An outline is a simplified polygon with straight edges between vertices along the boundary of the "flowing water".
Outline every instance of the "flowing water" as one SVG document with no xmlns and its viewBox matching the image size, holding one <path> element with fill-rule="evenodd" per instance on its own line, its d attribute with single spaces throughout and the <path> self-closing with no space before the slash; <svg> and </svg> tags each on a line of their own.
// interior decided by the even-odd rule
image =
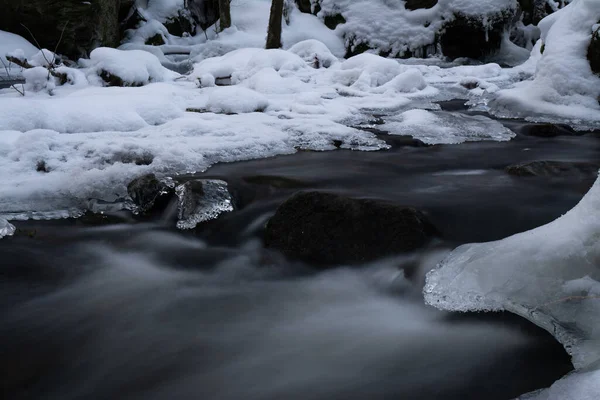
<svg viewBox="0 0 600 400">
<path fill-rule="evenodd" d="M 593 135 L 544 139 L 520 135 L 508 143 L 477 142 L 454 146 L 419 147 L 406 138 L 382 136 L 393 145 L 392 150 L 372 153 L 341 151 L 323 153 L 303 152 L 290 156 L 216 166 L 200 176 L 227 180 L 238 209 L 189 233 L 173 230 L 170 215 L 142 222 L 122 213 L 106 219 L 86 216 L 78 220 L 17 222 L 18 235 L 0 241 L 0 389 L 6 399 L 505 399 L 548 385 L 572 369 L 567 355 L 549 334 L 512 315 L 449 315 L 424 306 L 421 293 L 424 274 L 451 249 L 462 243 L 494 240 L 552 221 L 575 205 L 594 181 L 594 177 L 528 178 L 509 176 L 503 169 L 510 164 L 533 160 L 600 161 L 600 139 Z M 300 190 L 324 190 L 356 197 L 376 198 L 425 210 L 443 237 L 425 251 L 359 266 L 320 271 L 263 248 L 260 239 L 265 221 L 285 199 Z M 523 123 L 504 121 L 508 127 L 519 133 Z"/>
</svg>

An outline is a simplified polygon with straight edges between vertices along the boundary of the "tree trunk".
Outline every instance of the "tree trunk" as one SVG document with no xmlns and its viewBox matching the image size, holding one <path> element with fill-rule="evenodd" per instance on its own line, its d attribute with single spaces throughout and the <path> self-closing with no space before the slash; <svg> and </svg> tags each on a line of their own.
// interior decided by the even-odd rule
<svg viewBox="0 0 600 400">
<path fill-rule="evenodd" d="M 269 24 L 267 36 L 266 48 L 271 49 L 280 48 L 281 46 L 282 21 L 284 4 L 284 0 L 272 0 Z"/>
<path fill-rule="evenodd" d="M 230 0 L 219 0 L 220 20 L 220 31 L 222 31 L 230 27 L 231 27 Z"/>
</svg>

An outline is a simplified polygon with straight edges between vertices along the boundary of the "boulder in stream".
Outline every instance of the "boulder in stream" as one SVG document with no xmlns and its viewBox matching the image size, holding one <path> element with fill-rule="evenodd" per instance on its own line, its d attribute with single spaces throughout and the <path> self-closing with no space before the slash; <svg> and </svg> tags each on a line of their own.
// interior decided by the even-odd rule
<svg viewBox="0 0 600 400">
<path fill-rule="evenodd" d="M 535 161 L 511 165 L 506 168 L 506 172 L 513 176 L 530 177 L 535 176 L 539 177 L 562 176 L 589 178 L 595 178 L 600 168 L 600 163 L 578 162 L 552 161 Z"/>
<path fill-rule="evenodd" d="M 424 246 L 438 232 L 424 213 L 413 208 L 400 206 L 375 200 L 354 199 L 334 194 L 318 192 L 301 192 L 292 197 L 279 207 L 276 213 L 267 223 L 264 240 L 266 246 L 280 250 L 288 257 L 322 266 L 344 264 L 357 264 L 372 261 L 379 258 L 412 251 Z"/>
</svg>

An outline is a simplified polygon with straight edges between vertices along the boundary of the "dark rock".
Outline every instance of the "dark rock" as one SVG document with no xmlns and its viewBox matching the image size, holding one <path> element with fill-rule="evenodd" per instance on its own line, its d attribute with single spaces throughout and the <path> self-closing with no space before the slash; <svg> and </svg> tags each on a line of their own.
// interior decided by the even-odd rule
<svg viewBox="0 0 600 400">
<path fill-rule="evenodd" d="M 278 249 L 288 257 L 323 266 L 341 264 L 357 264 L 400 253 L 413 251 L 425 245 L 437 232 L 424 214 L 416 209 L 389 204 L 380 201 L 353 199 L 334 194 L 315 192 L 303 192 L 295 195 L 280 206 L 274 216 L 267 223 L 264 240 L 267 247 Z"/>
<path fill-rule="evenodd" d="M 523 23 L 526 25 L 532 24 L 537 25 L 545 17 L 553 12 L 552 8 L 548 4 L 547 0 L 518 0 L 519 5 L 521 10 L 523 14 Z M 563 5 L 559 3 L 559 8 Z"/>
<path fill-rule="evenodd" d="M 334 30 L 338 25 L 343 24 L 347 22 L 345 18 L 340 14 L 336 14 L 334 15 L 326 15 L 324 18 L 324 23 L 329 29 Z"/>
<path fill-rule="evenodd" d="M 191 16 L 200 28 L 204 31 L 217 22 L 219 18 L 219 0 L 188 0 L 187 7 Z"/>
<path fill-rule="evenodd" d="M 154 174 L 148 174 L 135 179 L 126 187 L 129 195 L 138 209 L 139 213 L 144 214 L 163 210 L 167 206 L 174 194 L 174 190 L 163 182 L 159 181 Z"/>
<path fill-rule="evenodd" d="M 532 162 L 522 163 L 509 166 L 506 168 L 506 172 L 514 176 L 529 177 L 533 176 L 542 177 L 553 177 L 563 176 L 588 178 L 597 176 L 600 167 L 600 163 L 574 162 L 552 161 L 534 161 Z"/>
<path fill-rule="evenodd" d="M 165 40 L 161 33 L 156 33 L 155 35 L 147 39 L 145 42 L 146 45 L 156 46 L 160 46 L 165 44 Z"/>
<path fill-rule="evenodd" d="M 591 68 L 594 73 L 600 75 L 600 27 L 593 34 L 592 39 L 588 51 L 587 57 L 590 63 Z"/>
<path fill-rule="evenodd" d="M 296 3 L 300 11 L 304 13 L 312 13 L 312 9 L 311 2 L 310 0 L 295 0 Z"/>
<path fill-rule="evenodd" d="M 354 39 L 350 39 L 348 42 L 348 46 L 344 57 L 347 59 L 357 55 L 362 54 L 366 52 L 372 48 L 366 43 L 362 42 L 356 43 Z"/>
<path fill-rule="evenodd" d="M 121 10 L 121 0 L 90 0 L 86 1 L 74 0 L 0 0 L 0 29 L 18 34 L 33 42 L 38 41 L 41 47 L 53 50 L 57 47 L 57 52 L 73 59 L 86 56 L 95 48 L 99 46 L 117 47 L 120 41 L 120 35 L 119 14 Z M 24 26 L 31 30 L 30 34 Z"/>
<path fill-rule="evenodd" d="M 36 167 L 36 171 L 38 172 L 42 172 L 46 173 L 50 172 L 50 171 L 45 161 L 43 160 L 41 160 L 37 162 Z"/>
<path fill-rule="evenodd" d="M 438 0 L 406 0 L 405 4 L 405 8 L 410 10 L 423 9 L 428 9 L 433 7 L 438 4 Z"/>
<path fill-rule="evenodd" d="M 163 24 L 167 30 L 171 35 L 182 37 L 188 35 L 195 35 L 196 31 L 196 23 L 189 10 L 185 9 L 183 10 L 179 10 L 177 15 L 169 18 Z"/>
<path fill-rule="evenodd" d="M 478 59 L 491 54 L 499 50 L 502 42 L 505 29 L 513 16 L 508 13 L 501 15 L 491 19 L 491 26 L 485 26 L 481 19 L 460 15 L 446 25 L 439 39 L 442 51 L 445 56 L 453 59 L 465 57 L 474 59 Z"/>
<path fill-rule="evenodd" d="M 567 125 L 543 124 L 532 124 L 530 125 L 525 125 L 522 129 L 522 133 L 528 136 L 531 136 L 548 138 L 560 136 L 570 136 L 577 135 L 577 132 Z"/>
</svg>

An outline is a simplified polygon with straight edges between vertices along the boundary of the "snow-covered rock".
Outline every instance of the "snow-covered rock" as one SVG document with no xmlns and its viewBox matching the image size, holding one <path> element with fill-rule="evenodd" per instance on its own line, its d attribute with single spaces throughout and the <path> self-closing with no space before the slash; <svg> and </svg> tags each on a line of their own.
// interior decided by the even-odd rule
<svg viewBox="0 0 600 400">
<path fill-rule="evenodd" d="M 138 50 L 125 51 L 111 48 L 97 48 L 91 53 L 89 62 L 85 62 L 85 65 L 92 70 L 106 82 L 110 86 L 141 86 L 153 82 L 158 82 L 171 81 L 180 75 L 163 67 L 158 59 L 150 53 Z"/>
<path fill-rule="evenodd" d="M 550 224 L 495 242 L 465 245 L 456 249 L 434 270 L 429 273 L 424 291 L 426 303 L 442 309 L 456 311 L 492 311 L 507 310 L 520 315 L 552 333 L 572 356 L 573 364 L 578 368 L 586 367 L 600 359 L 600 268 L 600 183 L 600 178 L 575 208 Z"/>
<path fill-rule="evenodd" d="M 541 41 L 532 51 L 530 62 L 536 66 L 534 79 L 518 83 L 512 88 L 498 92 L 497 98 L 490 103 L 493 112 L 499 115 L 521 116 L 534 120 L 554 121 L 558 119 L 569 120 L 572 124 L 587 127 L 600 127 L 600 105 L 598 101 L 600 94 L 600 75 L 594 74 L 588 55 L 594 30 L 600 20 L 600 3 L 596 0 L 574 0 L 571 4 L 541 21 L 539 25 L 542 33 Z"/>
<path fill-rule="evenodd" d="M 371 49 L 379 53 L 394 56 L 423 56 L 429 53 L 437 53 L 439 43 L 444 54 L 452 58 L 463 57 L 479 57 L 499 49 L 504 32 L 517 10 L 517 0 L 448 0 L 412 2 L 377 0 L 313 0 L 312 11 L 318 11 L 317 15 L 345 41 L 347 57 Z"/>
</svg>

